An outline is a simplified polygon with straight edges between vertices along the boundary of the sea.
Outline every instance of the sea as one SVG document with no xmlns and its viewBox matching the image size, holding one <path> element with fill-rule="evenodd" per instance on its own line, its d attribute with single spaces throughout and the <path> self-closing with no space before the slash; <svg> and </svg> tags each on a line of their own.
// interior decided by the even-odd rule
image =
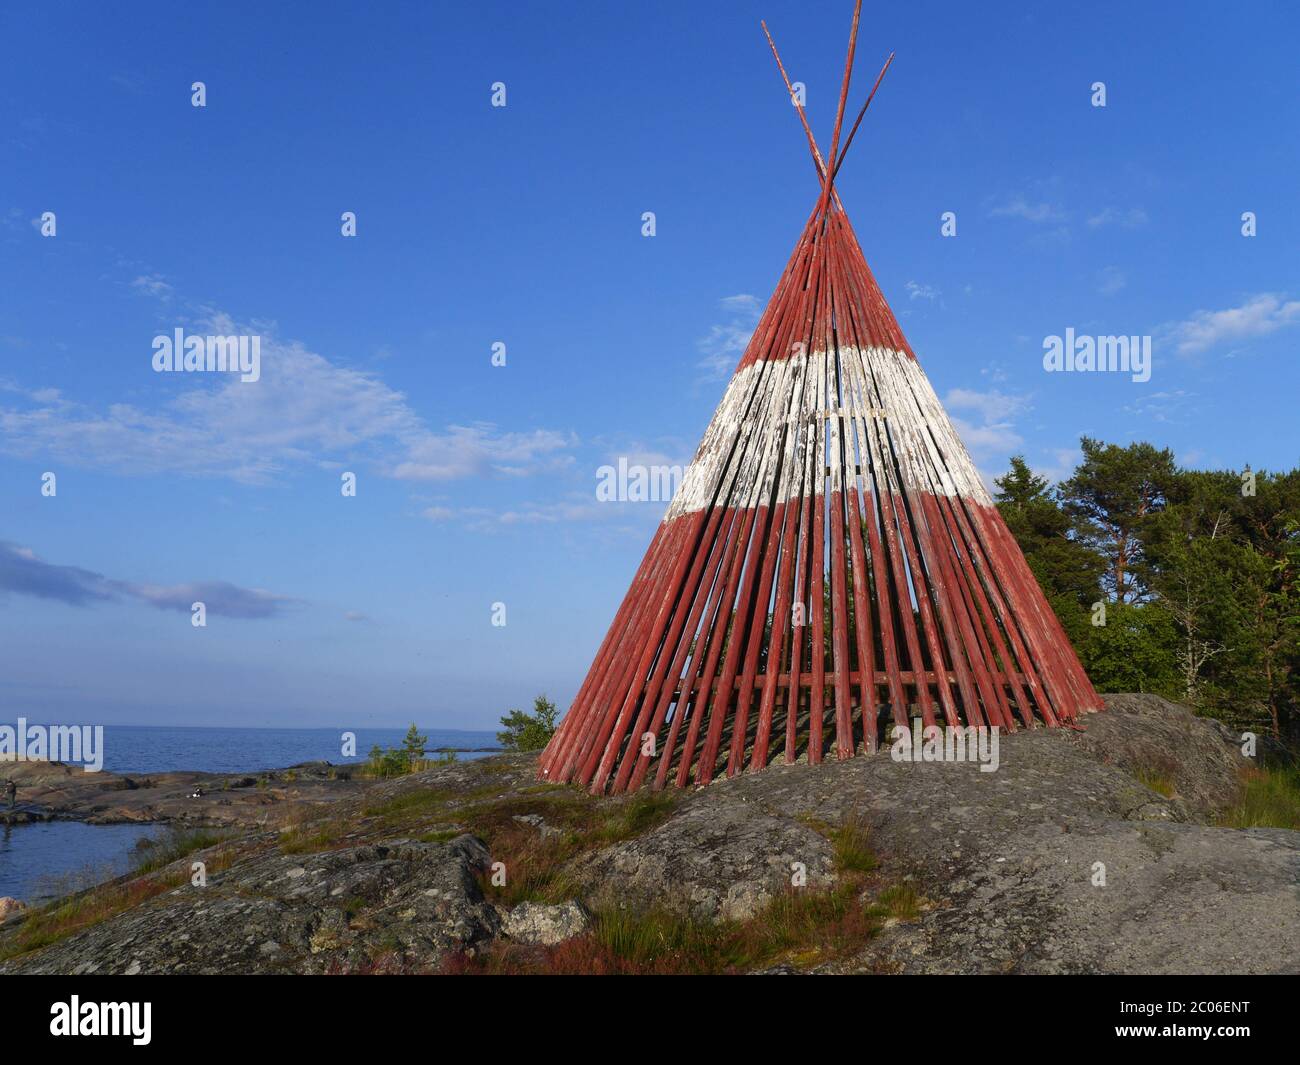
<svg viewBox="0 0 1300 1065">
<path fill-rule="evenodd" d="M 327 761 L 339 765 L 364 761 L 372 746 L 401 746 L 405 728 L 354 728 L 356 757 L 342 755 L 343 729 L 318 728 L 248 728 L 129 726 L 104 726 L 104 770 L 123 775 L 178 771 L 201 771 L 217 773 L 251 773 L 312 761 Z M 139 842 L 167 831 L 160 825 L 88 825 L 77 822 L 54 821 L 11 826 L 0 825 L 0 897 L 13 896 L 31 905 L 126 872 Z M 489 755 L 473 749 L 498 747 L 495 731 L 424 729 L 430 756 L 436 748 L 457 748 L 461 760 Z"/>
</svg>

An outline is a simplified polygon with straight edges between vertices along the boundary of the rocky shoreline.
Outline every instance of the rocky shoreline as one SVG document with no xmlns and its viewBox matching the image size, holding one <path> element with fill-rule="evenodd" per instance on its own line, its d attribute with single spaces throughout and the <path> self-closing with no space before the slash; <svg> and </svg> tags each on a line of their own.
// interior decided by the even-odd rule
<svg viewBox="0 0 1300 1065">
<path fill-rule="evenodd" d="M 251 774 L 227 774 L 186 771 L 144 774 L 86 773 L 80 767 L 48 762 L 0 763 L 0 777 L 12 778 L 18 786 L 18 802 L 14 809 L 0 808 L 0 824 L 18 824 L 54 820 L 74 820 L 90 824 L 161 823 L 250 826 L 271 824 L 289 807 L 330 803 L 360 790 L 365 784 L 354 776 L 357 766 L 334 766 L 327 762 L 310 762 L 287 768 Z"/>
<path fill-rule="evenodd" d="M 232 835 L 142 876 L 127 877 L 49 908 L 10 916 L 0 928 L 0 973 L 113 973 L 590 971 L 1162 973 L 1300 972 L 1300 832 L 1215 827 L 1250 764 L 1227 729 L 1153 696 L 1117 695 L 1079 731 L 1036 730 L 1002 738 L 1000 768 L 983 774 L 975 764 L 899 763 L 885 753 L 815 766 L 797 764 L 722 780 L 697 791 L 597 798 L 570 787 L 537 782 L 533 755 L 510 755 L 448 765 L 389 781 L 341 780 L 326 767 L 270 773 L 266 786 L 214 787 L 212 803 L 184 805 L 185 773 L 152 788 L 89 792 L 66 784 L 61 808 L 91 817 L 158 815 L 183 823 L 222 824 Z M 204 883 L 194 883 L 194 862 L 204 863 Z"/>
<path fill-rule="evenodd" d="M 19 802 L 11 809 L 0 805 L 0 825 L 15 825 L 54 820 L 72 820 L 90 824 L 165 823 L 218 826 L 235 825 L 253 826 L 275 823 L 288 809 L 327 803 L 358 793 L 368 782 L 359 772 L 362 763 L 334 764 L 326 761 L 311 761 L 284 768 L 247 773 L 217 773 L 197 771 L 121 774 L 105 771 L 87 773 L 79 767 L 56 762 L 0 763 L 0 779 L 12 778 L 19 787 Z M 438 747 L 429 754 L 500 754 L 501 748 L 460 748 Z"/>
</svg>

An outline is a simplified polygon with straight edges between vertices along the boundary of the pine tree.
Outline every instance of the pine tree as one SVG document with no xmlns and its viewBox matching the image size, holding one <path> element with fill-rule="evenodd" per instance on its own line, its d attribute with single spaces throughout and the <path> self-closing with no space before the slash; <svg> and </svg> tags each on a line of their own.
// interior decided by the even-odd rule
<svg viewBox="0 0 1300 1065">
<path fill-rule="evenodd" d="M 1098 552 L 1105 561 L 1101 584 L 1114 601 L 1122 604 L 1141 603 L 1149 597 L 1150 570 L 1144 552 L 1144 534 L 1154 515 L 1163 510 L 1178 473 L 1171 452 L 1142 442 L 1120 447 L 1083 436 L 1081 446 L 1084 458 L 1072 476 L 1058 487 L 1064 512 L 1075 521 L 1076 534 L 1082 543 Z"/>
<path fill-rule="evenodd" d="M 1093 604 L 1101 598 L 1100 578 L 1105 566 L 1103 556 L 1079 540 L 1073 519 L 1060 508 L 1046 478 L 1033 474 L 1022 456 L 1013 456 L 1009 473 L 995 480 L 997 506 L 1072 643 L 1079 649 L 1089 636 L 1088 616 Z"/>
<path fill-rule="evenodd" d="M 401 750 L 408 764 L 411 765 L 424 759 L 426 755 L 426 748 L 428 741 L 428 737 L 419 734 L 416 726 L 413 722 L 405 735 Z"/>
<path fill-rule="evenodd" d="M 1300 717 L 1300 469 L 1284 473 L 1178 470 L 1169 452 L 1141 442 L 1122 447 L 1084 438 L 1082 464 L 1055 491 L 1017 455 L 1008 473 L 995 481 L 997 505 L 1096 686 L 1103 691 L 1149 691 L 1167 695 L 1242 730 L 1268 731 L 1285 741 L 1294 741 Z M 1103 625 L 1090 625 L 1089 605 L 1099 598 L 1107 599 Z"/>
</svg>

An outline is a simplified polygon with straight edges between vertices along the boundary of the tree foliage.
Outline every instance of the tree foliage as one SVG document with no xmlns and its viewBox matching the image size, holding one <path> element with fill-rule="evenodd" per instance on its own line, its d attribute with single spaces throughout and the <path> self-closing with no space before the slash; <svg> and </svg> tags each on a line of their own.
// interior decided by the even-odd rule
<svg viewBox="0 0 1300 1065">
<path fill-rule="evenodd" d="M 539 750 L 545 747 L 556 730 L 557 707 L 543 694 L 539 694 L 534 701 L 534 708 L 531 714 L 518 709 L 511 710 L 500 719 L 505 729 L 497 733 L 498 742 L 507 750 L 526 751 Z"/>
<path fill-rule="evenodd" d="M 401 747 L 390 747 L 385 749 L 375 744 L 370 751 L 365 768 L 370 775 L 385 778 L 404 775 L 413 771 L 422 764 L 426 756 L 428 737 L 420 734 L 413 722 L 405 735 Z"/>
<path fill-rule="evenodd" d="M 1083 541 L 1077 521 L 1059 505 L 1046 479 L 1033 474 L 1021 456 L 1012 457 L 1010 473 L 994 481 L 997 491 L 995 497 L 1000 511 L 1025 554 L 1030 567 L 1071 640 L 1077 644 L 1086 637 L 1092 605 L 1101 599 L 1101 582 L 1105 564 L 1102 556 Z"/>
<path fill-rule="evenodd" d="M 1008 473 L 995 481 L 997 505 L 1099 691 L 1157 691 L 1239 728 L 1263 729 L 1293 741 L 1300 726 L 1300 472 L 1204 471 L 1178 468 L 1170 452 L 1142 442 L 1120 447 L 1084 437 L 1080 466 L 1054 490 L 1017 455 Z"/>
<path fill-rule="evenodd" d="M 416 725 L 412 722 L 403 740 L 402 751 L 406 756 L 408 761 L 413 762 L 423 760 L 426 755 L 426 749 L 428 742 L 428 737 L 419 734 Z"/>
<path fill-rule="evenodd" d="M 1060 484 L 1057 493 L 1063 512 L 1071 519 L 1076 540 L 1103 559 L 1102 588 L 1118 603 L 1138 603 L 1148 598 L 1151 570 L 1145 554 L 1145 534 L 1156 517 L 1164 508 L 1177 475 L 1172 453 L 1141 442 L 1123 447 L 1083 437 L 1080 444 L 1084 459 L 1071 477 Z"/>
</svg>

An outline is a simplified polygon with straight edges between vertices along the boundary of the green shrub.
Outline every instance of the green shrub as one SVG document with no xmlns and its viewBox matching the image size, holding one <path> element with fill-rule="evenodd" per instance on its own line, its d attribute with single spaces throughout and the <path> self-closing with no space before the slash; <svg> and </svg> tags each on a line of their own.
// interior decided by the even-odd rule
<svg viewBox="0 0 1300 1065">
<path fill-rule="evenodd" d="M 231 838 L 231 832 L 208 828 L 188 829 L 172 827 L 167 834 L 143 847 L 138 846 L 132 861 L 133 873 L 143 874 L 159 870 L 195 852 L 215 846 Z"/>
<path fill-rule="evenodd" d="M 555 704 L 547 699 L 544 694 L 539 694 L 534 701 L 534 711 L 530 714 L 516 708 L 500 719 L 505 729 L 497 734 L 498 741 L 506 750 L 521 751 L 541 750 L 547 745 L 556 729 L 557 710 Z"/>
</svg>

